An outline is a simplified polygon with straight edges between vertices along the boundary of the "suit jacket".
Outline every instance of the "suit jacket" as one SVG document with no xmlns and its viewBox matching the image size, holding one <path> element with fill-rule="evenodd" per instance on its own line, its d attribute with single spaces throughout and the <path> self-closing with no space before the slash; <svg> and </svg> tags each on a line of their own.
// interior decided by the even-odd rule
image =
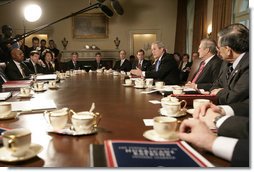
<svg viewBox="0 0 254 172">
<path fill-rule="evenodd" d="M 212 88 L 213 83 L 218 77 L 222 62 L 222 59 L 215 55 L 205 66 L 203 70 L 199 76 L 198 77 L 196 81 L 197 87 L 199 89 L 210 90 L 211 86 Z M 193 78 L 194 78 L 196 74 L 195 74 Z"/>
<path fill-rule="evenodd" d="M 113 70 L 122 71 L 129 72 L 131 69 L 131 64 L 129 60 L 125 59 L 122 65 L 120 67 L 121 61 L 121 60 L 116 61 L 115 66 L 114 64 Z"/>
<path fill-rule="evenodd" d="M 182 69 L 183 63 L 181 62 L 179 66 L 180 74 L 180 78 L 181 82 L 185 83 L 187 80 L 189 73 L 190 72 L 185 69 L 190 68 L 191 68 L 192 63 L 191 62 L 187 62 L 183 68 Z"/>
<path fill-rule="evenodd" d="M 250 111 L 249 106 L 249 99 L 247 99 L 243 102 L 230 104 L 229 105 L 233 110 L 235 115 L 238 116 L 242 116 L 249 117 L 249 109 Z"/>
<path fill-rule="evenodd" d="M 158 60 L 154 65 L 153 63 L 152 70 L 150 71 L 146 71 L 145 74 L 145 78 L 152 78 L 156 80 L 163 81 L 166 83 L 164 84 L 171 85 L 180 84 L 180 76 L 179 78 L 180 71 L 179 71 L 177 63 L 173 55 L 167 54 L 169 53 L 164 53 L 161 59 L 161 61 L 157 72 L 156 69 L 156 63 L 158 63 Z"/>
<path fill-rule="evenodd" d="M 66 63 L 66 68 L 67 70 L 74 69 L 74 70 L 81 69 L 82 66 L 80 62 L 78 61 L 77 60 L 76 65 L 75 67 L 72 61 L 73 60 L 70 60 L 70 61 Z"/>
<path fill-rule="evenodd" d="M 142 63 L 141 70 L 144 71 L 150 71 L 151 69 L 151 65 L 152 67 L 151 61 L 147 60 L 144 59 Z M 132 65 L 132 69 L 136 69 L 137 65 L 138 67 L 138 62 L 140 61 L 136 60 L 135 60 Z"/>
<path fill-rule="evenodd" d="M 249 99 L 249 52 L 246 52 L 236 67 L 233 71 L 232 74 L 229 79 L 226 78 L 228 66 L 227 68 L 227 62 L 223 62 L 218 79 L 215 81 L 211 89 L 209 90 L 212 90 L 218 88 L 223 88 L 223 90 L 222 90 L 217 93 L 218 101 L 219 104 L 230 104 L 240 102 L 242 102 L 248 99 Z"/>
<path fill-rule="evenodd" d="M 237 116 L 231 116 L 223 122 L 223 124 L 219 127 L 218 131 L 218 135 L 228 137 L 235 138 L 239 139 L 238 140 L 234 149 L 231 161 L 231 165 L 233 166 L 244 167 L 248 167 L 249 165 L 249 118 L 245 117 Z"/>
<path fill-rule="evenodd" d="M 37 74 L 38 73 L 45 73 L 45 69 L 41 66 L 42 65 L 36 64 L 37 73 L 35 71 L 34 65 L 33 64 L 31 60 L 27 61 L 29 62 L 25 62 L 25 63 L 29 69 L 32 73 L 36 73 Z"/>
<path fill-rule="evenodd" d="M 22 62 L 21 64 L 23 68 L 25 74 L 25 78 L 24 79 L 18 68 L 12 59 L 11 61 L 7 63 L 5 71 L 6 75 L 7 76 L 9 80 L 19 80 L 28 79 L 30 78 L 30 74 L 32 74 L 32 73 L 29 69 L 26 64 Z"/>
<path fill-rule="evenodd" d="M 91 65 L 92 63 L 92 69 L 90 70 L 94 70 L 101 69 L 103 67 L 107 68 L 106 67 L 106 64 L 101 60 L 98 64 L 96 60 L 95 60 L 93 61 L 92 61 Z"/>
<path fill-rule="evenodd" d="M 50 63 L 48 63 L 48 64 L 44 61 L 45 66 L 43 72 L 45 74 L 52 74 L 56 71 L 55 70 L 52 64 Z"/>
</svg>

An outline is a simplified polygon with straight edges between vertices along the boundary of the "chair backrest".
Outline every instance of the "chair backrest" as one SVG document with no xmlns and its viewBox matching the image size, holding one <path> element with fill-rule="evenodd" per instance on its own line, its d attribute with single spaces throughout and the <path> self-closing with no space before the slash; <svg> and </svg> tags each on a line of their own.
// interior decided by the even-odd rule
<svg viewBox="0 0 254 172">
<path fill-rule="evenodd" d="M 200 59 L 195 59 L 192 64 L 190 72 L 188 78 L 187 77 L 187 82 L 189 81 L 193 81 L 192 80 L 195 74 L 198 70 L 200 64 L 202 60 Z"/>
<path fill-rule="evenodd" d="M 1 69 L 4 73 L 6 67 L 6 63 L 2 62 L 4 63 L 0 63 L 0 69 L 1 67 L 0 71 Z"/>
</svg>

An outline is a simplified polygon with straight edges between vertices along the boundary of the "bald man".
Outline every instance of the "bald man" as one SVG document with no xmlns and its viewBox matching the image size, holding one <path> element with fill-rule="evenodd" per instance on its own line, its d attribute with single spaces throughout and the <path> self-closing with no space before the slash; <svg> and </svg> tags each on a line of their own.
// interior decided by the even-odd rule
<svg viewBox="0 0 254 172">
<path fill-rule="evenodd" d="M 18 48 L 14 48 L 11 52 L 12 61 L 11 59 L 10 62 L 7 63 L 6 67 L 5 72 L 9 80 L 21 80 L 28 79 L 30 78 L 30 74 L 32 74 L 32 73 L 24 62 L 23 63 L 24 57 L 24 53 Z"/>
</svg>

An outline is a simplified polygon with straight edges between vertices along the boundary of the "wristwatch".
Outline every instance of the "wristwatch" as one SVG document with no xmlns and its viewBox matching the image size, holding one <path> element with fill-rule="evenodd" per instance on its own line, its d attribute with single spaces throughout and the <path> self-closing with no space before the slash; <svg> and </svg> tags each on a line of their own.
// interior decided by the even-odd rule
<svg viewBox="0 0 254 172">
<path fill-rule="evenodd" d="M 214 125 L 216 126 L 217 121 L 225 115 L 219 115 L 215 117 L 213 121 Z"/>
</svg>

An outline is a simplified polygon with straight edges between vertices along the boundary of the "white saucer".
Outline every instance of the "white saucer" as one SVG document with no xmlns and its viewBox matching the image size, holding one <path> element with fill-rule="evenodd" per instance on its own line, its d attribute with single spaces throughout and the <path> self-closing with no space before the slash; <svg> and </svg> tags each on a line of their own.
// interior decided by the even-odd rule
<svg viewBox="0 0 254 172">
<path fill-rule="evenodd" d="M 147 87 L 145 86 L 134 86 L 134 88 L 141 89 L 143 89 Z"/>
<path fill-rule="evenodd" d="M 159 112 L 161 115 L 173 117 L 178 117 L 185 116 L 187 114 L 186 111 L 187 110 L 182 110 L 175 114 L 168 114 L 164 108 L 160 108 Z"/>
<path fill-rule="evenodd" d="M 4 120 L 16 118 L 17 116 L 17 112 L 13 112 L 13 110 L 10 115 L 2 117 L 0 117 L 0 120 Z"/>
<path fill-rule="evenodd" d="M 191 114 L 192 116 L 194 112 L 194 109 L 187 109 L 187 113 Z"/>
<path fill-rule="evenodd" d="M 16 157 L 11 155 L 11 154 L 5 147 L 1 147 L 0 150 L 0 161 L 9 162 L 14 162 L 23 161 L 34 157 L 42 151 L 43 147 L 41 145 L 37 144 L 31 144 L 30 148 L 29 149 L 25 154 L 24 156 L 20 157 Z"/>
<path fill-rule="evenodd" d="M 34 91 L 38 92 L 42 92 L 47 90 L 47 88 L 39 89 L 35 89 L 34 87 Z"/>
<path fill-rule="evenodd" d="M 19 93 L 17 96 L 17 97 L 22 98 L 30 98 L 34 95 L 31 93 L 28 95 L 24 95 Z"/>
<path fill-rule="evenodd" d="M 60 87 L 57 85 L 53 87 L 52 86 L 48 86 L 49 89 L 58 89 Z"/>
<path fill-rule="evenodd" d="M 135 85 L 133 84 L 129 84 L 131 85 L 127 84 L 121 84 L 126 87 L 131 87 Z"/>
<path fill-rule="evenodd" d="M 151 129 L 153 130 L 148 130 L 143 133 L 143 136 L 147 139 L 153 141 L 162 141 L 160 142 L 166 141 L 170 142 L 171 141 L 178 141 L 179 139 L 177 135 L 176 134 L 172 134 L 174 135 L 170 138 L 166 139 L 160 137 L 155 131 L 156 130 Z"/>
</svg>

